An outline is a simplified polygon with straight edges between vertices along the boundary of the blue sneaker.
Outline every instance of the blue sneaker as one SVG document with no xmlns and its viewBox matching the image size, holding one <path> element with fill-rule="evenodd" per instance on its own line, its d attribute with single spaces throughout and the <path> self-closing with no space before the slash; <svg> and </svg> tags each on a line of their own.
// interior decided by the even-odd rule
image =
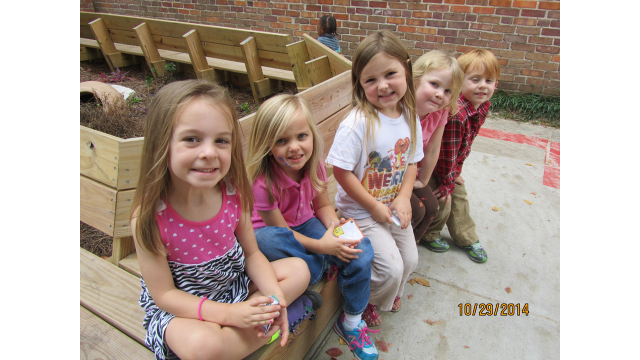
<svg viewBox="0 0 640 360">
<path fill-rule="evenodd" d="M 360 360 L 378 360 L 378 351 L 368 334 L 369 333 L 378 333 L 380 330 L 370 330 L 367 326 L 365 322 L 361 320 L 359 326 L 350 331 L 345 329 L 344 322 L 345 316 L 343 313 L 334 325 L 334 330 L 338 335 L 341 338 L 346 342 L 356 358 Z"/>
</svg>

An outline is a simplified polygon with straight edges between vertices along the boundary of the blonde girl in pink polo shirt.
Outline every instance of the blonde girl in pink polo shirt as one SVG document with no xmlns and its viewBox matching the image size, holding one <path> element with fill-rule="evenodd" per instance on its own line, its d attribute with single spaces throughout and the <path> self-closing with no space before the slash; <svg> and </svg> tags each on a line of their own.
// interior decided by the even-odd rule
<svg viewBox="0 0 640 360">
<path fill-rule="evenodd" d="M 245 172 L 237 115 L 225 89 L 207 81 L 191 80 L 170 83 L 161 89 L 153 99 L 146 117 L 140 174 L 133 205 L 131 225 L 140 268 L 142 289 L 139 302 L 147 314 L 142 322 L 147 332 L 145 342 L 158 359 L 208 358 L 242 359 L 282 332 L 281 346 L 285 345 L 288 337 L 287 306 L 307 288 L 309 273 L 306 264 L 298 259 L 284 259 L 270 263 L 258 249 L 250 219 L 252 204 L 251 188 Z M 265 335 L 264 325 L 272 326 Z M 273 297 L 279 299 L 279 305 L 273 303 Z"/>
<path fill-rule="evenodd" d="M 455 58 L 437 49 L 424 54 L 414 63 L 413 68 L 414 83 L 416 88 L 416 110 L 421 123 L 422 131 L 422 144 L 425 156 L 418 165 L 418 171 L 411 200 L 412 212 L 412 225 L 415 239 L 419 243 L 438 211 L 438 201 L 433 193 L 427 185 L 438 160 L 443 133 L 449 115 L 455 115 L 458 111 L 457 100 L 461 91 L 464 78 L 464 74 Z M 429 249 L 436 252 L 446 251 L 450 246 L 438 239 L 431 242 L 423 242 Z"/>
<path fill-rule="evenodd" d="M 281 95 L 272 98 L 261 105 L 254 119 L 249 142 L 247 161 L 249 178 L 253 184 L 254 208 L 252 219 L 259 248 L 270 261 L 284 258 L 299 257 L 307 263 L 311 275 L 309 286 L 320 280 L 325 270 L 333 266 L 338 267 L 337 282 L 342 295 L 343 313 L 334 326 L 358 359 L 374 360 L 378 358 L 378 352 L 369 335 L 370 331 L 361 316 L 367 306 L 370 289 L 371 263 L 374 255 L 369 239 L 353 240 L 338 239 L 333 234 L 334 226 L 344 223 L 344 219 L 338 219 L 327 195 L 327 177 L 321 158 L 323 154 L 322 138 L 317 130 L 309 102 L 295 95 Z"/>
</svg>

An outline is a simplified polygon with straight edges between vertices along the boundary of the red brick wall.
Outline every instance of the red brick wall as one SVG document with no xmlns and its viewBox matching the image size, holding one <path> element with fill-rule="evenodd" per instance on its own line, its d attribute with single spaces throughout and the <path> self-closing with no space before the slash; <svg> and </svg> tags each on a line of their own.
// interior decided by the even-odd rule
<svg viewBox="0 0 640 360">
<path fill-rule="evenodd" d="M 499 88 L 511 91 L 541 93 L 549 95 L 560 95 L 560 0 L 540 1 L 508 0 L 400 0 L 381 1 L 325 0 L 234 1 L 230 0 L 176 0 L 170 1 L 134 0 L 81 0 L 81 7 L 92 4 L 96 12 L 140 16 L 291 34 L 298 41 L 304 31 L 317 38 L 316 28 L 319 18 L 325 14 L 331 14 L 337 19 L 340 43 L 344 55 L 350 60 L 358 43 L 370 32 L 385 29 L 390 30 L 400 37 L 414 60 L 427 51 L 437 49 L 448 51 L 456 56 L 470 49 L 478 47 L 489 48 L 499 59 L 502 67 Z"/>
<path fill-rule="evenodd" d="M 94 12 L 94 9 L 93 0 L 80 0 L 80 11 L 90 12 Z"/>
</svg>

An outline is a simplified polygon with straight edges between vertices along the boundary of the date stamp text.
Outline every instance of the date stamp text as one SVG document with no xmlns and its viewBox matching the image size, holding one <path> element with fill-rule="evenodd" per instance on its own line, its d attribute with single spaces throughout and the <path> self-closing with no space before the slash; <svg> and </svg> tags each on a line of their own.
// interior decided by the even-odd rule
<svg viewBox="0 0 640 360">
<path fill-rule="evenodd" d="M 498 303 L 494 304 L 490 303 L 477 303 L 473 304 L 469 303 L 461 303 L 458 305 L 460 312 L 460 316 L 476 316 L 476 314 L 479 316 L 514 316 L 529 315 L 529 308 L 528 303 L 521 304 L 519 303 L 515 304 L 511 303 Z"/>
</svg>

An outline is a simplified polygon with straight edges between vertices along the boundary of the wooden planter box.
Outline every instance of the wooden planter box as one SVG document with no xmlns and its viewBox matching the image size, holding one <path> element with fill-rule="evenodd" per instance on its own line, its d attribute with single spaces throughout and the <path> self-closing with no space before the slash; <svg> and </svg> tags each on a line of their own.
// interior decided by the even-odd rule
<svg viewBox="0 0 640 360">
<path fill-rule="evenodd" d="M 139 175 L 140 154 L 142 150 L 143 138 L 123 139 L 82 126 L 80 126 L 80 220 L 85 223 L 109 235 L 114 237 L 113 252 L 111 260 L 115 265 L 123 257 L 134 251 L 129 222 L 131 207 Z"/>
</svg>

